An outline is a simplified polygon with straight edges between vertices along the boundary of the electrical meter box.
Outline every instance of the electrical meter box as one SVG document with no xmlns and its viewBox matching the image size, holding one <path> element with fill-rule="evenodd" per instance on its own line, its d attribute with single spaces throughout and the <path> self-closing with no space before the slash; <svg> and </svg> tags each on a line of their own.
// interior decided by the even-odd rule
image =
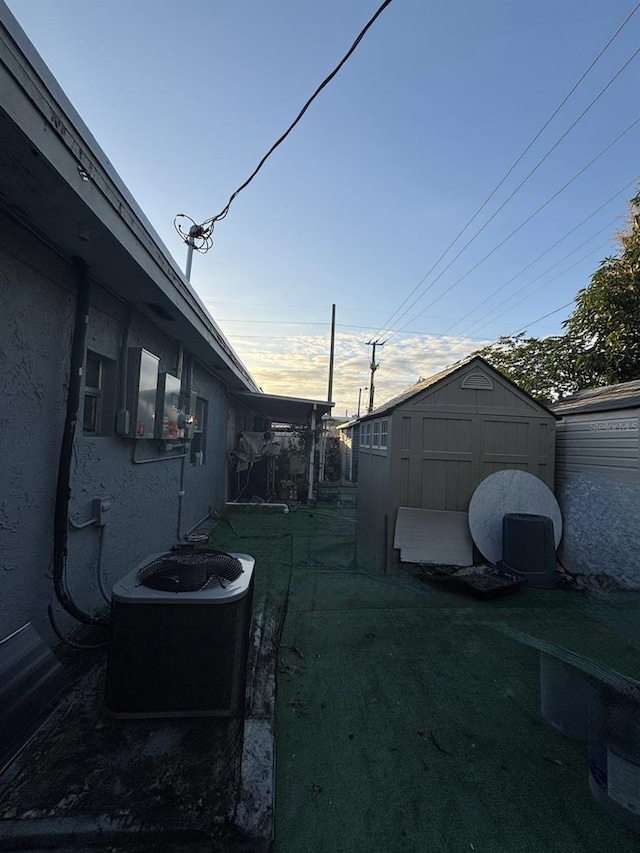
<svg viewBox="0 0 640 853">
<path fill-rule="evenodd" d="M 155 430 L 159 367 L 160 358 L 141 348 L 128 348 L 127 407 L 131 414 L 129 436 L 138 439 L 152 439 L 156 437 Z"/>
<path fill-rule="evenodd" d="M 181 385 L 180 379 L 168 373 L 160 373 L 158 379 L 156 430 L 156 437 L 165 440 L 184 439 L 184 428 L 179 423 L 179 417 L 181 413 L 180 399 Z"/>
</svg>

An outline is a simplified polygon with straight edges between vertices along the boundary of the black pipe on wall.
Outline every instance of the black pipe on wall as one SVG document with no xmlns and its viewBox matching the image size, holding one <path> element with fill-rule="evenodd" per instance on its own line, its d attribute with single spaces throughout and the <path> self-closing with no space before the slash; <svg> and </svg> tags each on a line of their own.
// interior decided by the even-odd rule
<svg viewBox="0 0 640 853">
<path fill-rule="evenodd" d="M 66 566 L 69 522 L 70 478 L 74 439 L 80 404 L 82 377 L 91 295 L 86 263 L 81 259 L 74 256 L 73 261 L 77 283 L 77 296 L 75 321 L 71 349 L 65 422 L 60 452 L 57 481 L 54 518 L 53 575 L 55 594 L 62 607 L 72 616 L 84 624 L 103 625 L 107 624 L 104 619 L 84 612 L 74 602 L 68 590 L 66 582 Z"/>
</svg>

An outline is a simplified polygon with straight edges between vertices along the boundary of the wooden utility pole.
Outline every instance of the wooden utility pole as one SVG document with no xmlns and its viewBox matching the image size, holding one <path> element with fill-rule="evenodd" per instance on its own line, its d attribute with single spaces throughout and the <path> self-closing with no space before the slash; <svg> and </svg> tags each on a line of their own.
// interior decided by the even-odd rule
<svg viewBox="0 0 640 853">
<path fill-rule="evenodd" d="M 335 325 L 336 307 L 334 303 L 332 306 L 331 333 L 330 355 L 329 368 L 329 373 L 328 390 L 327 401 L 332 402 L 333 375 L 334 365 L 335 335 Z"/>
<path fill-rule="evenodd" d="M 375 389 L 374 380 L 374 375 L 379 366 L 376 362 L 376 348 L 384 346 L 385 342 L 376 341 L 368 341 L 367 346 L 372 346 L 372 354 L 370 366 L 371 375 L 369 391 L 369 402 L 367 410 L 367 414 L 373 410 L 374 404 Z"/>
</svg>

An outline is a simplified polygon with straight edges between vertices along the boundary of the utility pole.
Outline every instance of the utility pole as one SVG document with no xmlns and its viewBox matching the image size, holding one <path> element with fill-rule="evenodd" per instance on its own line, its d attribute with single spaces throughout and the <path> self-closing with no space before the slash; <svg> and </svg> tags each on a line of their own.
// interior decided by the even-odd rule
<svg viewBox="0 0 640 853">
<path fill-rule="evenodd" d="M 336 308 L 335 304 L 332 304 L 331 335 L 329 371 L 328 392 L 327 401 L 332 402 L 333 375 L 334 367 L 335 334 L 335 330 Z"/>
<path fill-rule="evenodd" d="M 357 409 L 357 417 L 359 418 L 360 416 L 361 402 L 362 388 L 359 388 L 358 404 Z"/>
<path fill-rule="evenodd" d="M 190 282 L 193 255 L 195 244 L 195 239 L 203 236 L 203 231 L 202 226 L 197 225 L 194 223 L 190 228 L 186 239 L 187 249 L 187 257 L 185 275 L 188 281 Z"/>
<path fill-rule="evenodd" d="M 366 346 L 372 346 L 372 354 L 370 366 L 371 376 L 369 392 L 369 402 L 367 410 L 367 414 L 373 410 L 374 404 L 375 387 L 374 384 L 374 375 L 379 366 L 376 362 L 376 348 L 384 346 L 385 342 L 376 341 L 368 341 Z"/>
</svg>

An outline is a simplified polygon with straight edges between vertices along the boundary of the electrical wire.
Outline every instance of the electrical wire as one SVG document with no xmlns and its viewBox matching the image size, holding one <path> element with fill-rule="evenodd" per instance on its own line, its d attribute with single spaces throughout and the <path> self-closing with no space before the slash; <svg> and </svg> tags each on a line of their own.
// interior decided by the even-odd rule
<svg viewBox="0 0 640 853">
<path fill-rule="evenodd" d="M 62 642 L 71 647 L 82 650 L 96 650 L 106 648 L 109 644 L 106 642 L 91 644 L 82 644 L 75 641 L 64 635 L 55 620 L 52 603 L 48 603 L 48 615 L 50 623 L 54 632 Z"/>
<path fill-rule="evenodd" d="M 111 597 L 105 586 L 103 574 L 103 563 L 104 537 L 106 525 L 102 524 L 99 528 L 99 538 L 98 547 L 97 566 L 96 570 L 98 586 L 101 594 L 103 598 L 108 605 L 111 605 Z"/>
<path fill-rule="evenodd" d="M 563 310 L 575 303 L 575 296 L 573 299 L 558 308 L 527 324 L 520 329 L 508 337 L 514 337 L 528 330 L 528 328 L 557 313 Z"/>
<path fill-rule="evenodd" d="M 516 304 L 508 307 L 507 309 L 493 318 L 480 328 L 483 328 L 508 313 L 519 304 L 531 296 L 548 286 L 583 262 L 609 243 L 607 240 L 575 262 L 570 266 L 564 269 L 548 281 L 535 291 Z M 570 302 L 551 312 L 543 317 L 525 324 L 522 328 L 526 330 L 530 326 L 561 310 L 571 304 L 575 301 L 575 296 Z M 477 338 L 472 338 L 462 333 L 460 333 L 449 340 L 461 343 L 468 341 L 481 340 L 485 343 L 487 342 L 486 338 L 481 339 Z M 396 376 L 400 376 L 403 371 L 396 369 L 385 374 L 385 381 Z M 541 275 L 545 275 L 552 267 Z M 438 335 L 437 338 L 445 337 Z M 508 338 L 514 335 L 507 335 Z M 569 256 L 567 256 L 561 260 L 564 260 Z"/>
<path fill-rule="evenodd" d="M 458 325 L 477 311 L 492 298 L 533 266 L 575 232 L 636 183 L 634 178 L 568 231 L 507 281 L 483 299 L 470 311 L 462 317 L 456 319 L 454 323 L 442 332 L 411 332 L 411 334 L 426 337 L 445 337 Z M 544 271 L 508 296 L 507 300 L 511 299 L 533 284 L 605 230 L 617 222 L 617 216 L 585 241 Z M 226 319 L 218 322 L 251 322 L 276 325 L 326 325 L 322 323 L 270 320 L 260 320 L 246 321 L 239 319 Z M 466 340 L 475 340 L 465 332 L 472 329 L 476 332 L 476 326 L 494 311 L 495 307 L 470 323 L 454 336 Z M 271 335 L 251 335 L 241 334 L 240 338 L 280 340 L 290 340 L 290 338 L 278 337 Z M 372 327 L 337 323 L 336 328 L 370 330 Z M 504 314 L 499 314 L 498 317 L 493 317 L 491 322 Z M 390 333 L 400 330 L 390 329 Z M 516 305 L 512 306 L 506 310 L 510 310 Z M 540 288 L 531 294 L 538 292 Z"/>
<path fill-rule="evenodd" d="M 379 330 L 376 337 L 383 335 L 389 324 L 400 319 L 428 292 L 438 279 L 434 280 L 417 299 L 412 302 L 403 313 L 397 316 L 401 310 L 436 268 L 487 205 L 566 103 L 640 7 L 638 3 L 570 90 L 491 192 L 461 230 L 401 304 L 390 316 L 386 325 Z M 640 47 L 625 63 L 554 145 L 536 165 L 514 191 L 474 236 L 465 245 L 438 277 L 439 278 L 466 249 L 520 189 L 547 158 L 591 108 L 640 51 Z"/>
<path fill-rule="evenodd" d="M 261 159 L 256 167 L 244 183 L 233 192 L 224 208 L 216 215 L 198 226 L 193 220 L 183 214 L 177 214 L 173 224 L 185 243 L 189 239 L 198 240 L 200 245 L 194 245 L 195 250 L 205 254 L 212 245 L 212 235 L 215 224 L 226 217 L 233 202 L 240 192 L 247 187 L 256 176 L 272 153 L 281 145 L 300 121 L 312 103 L 320 93 L 334 78 L 352 55 L 368 31 L 392 0 L 385 0 L 360 32 L 347 52 L 331 73 L 324 79 L 304 105 L 293 122 Z M 177 222 L 178 218 L 186 218 L 193 223 L 188 233 L 183 231 Z M 199 229 L 199 233 L 192 233 L 193 227 Z"/>
<path fill-rule="evenodd" d="M 469 324 L 452 338 L 453 342 L 475 341 L 485 341 L 485 338 L 471 337 L 471 334 L 476 335 L 484 328 L 506 314 L 525 301 L 560 278 L 590 257 L 611 241 L 607 240 L 537 288 L 517 302 L 508 306 L 501 312 L 492 316 L 485 324 L 481 322 L 495 312 L 495 307 L 479 318 Z M 605 207 L 635 184 L 635 179 L 612 196 L 540 255 L 532 262 L 528 264 L 507 282 L 490 295 L 493 296 L 543 257 L 565 239 L 577 230 Z M 618 220 L 618 216 L 601 229 L 534 278 L 508 296 L 507 301 L 521 293 L 550 272 L 614 224 Z M 402 371 L 398 369 L 385 374 L 385 380 L 401 375 Z M 456 324 L 441 333 L 429 337 L 444 338 L 447 334 Z M 490 297 L 486 297 L 473 311 L 488 301 Z M 412 335 L 420 333 L 411 332 Z"/>
<path fill-rule="evenodd" d="M 607 240 L 572 264 L 572 265 L 564 269 L 555 276 L 545 283 L 519 302 L 510 306 L 503 312 L 493 317 L 480 328 L 484 328 L 491 322 L 493 322 L 508 313 L 514 308 L 539 291 L 548 286 L 583 262 L 609 243 L 611 241 Z M 550 314 L 525 324 L 522 328 L 526 330 L 530 326 L 561 310 L 571 304 L 575 301 L 575 296 L 570 302 L 551 312 Z M 450 339 L 461 343 L 465 341 L 482 340 L 486 342 L 486 339 L 471 338 L 462 332 Z M 545 275 L 552 269 L 567 258 L 576 251 L 591 240 L 588 240 L 580 246 L 575 249 L 543 273 L 538 278 L 533 280 L 534 282 L 539 279 L 542 275 Z M 400 376 L 403 371 L 397 369 L 385 374 L 385 381 L 396 376 Z M 443 335 L 438 335 L 437 338 L 445 337 Z M 390 398 L 386 398 L 385 401 Z"/>
<path fill-rule="evenodd" d="M 638 117 L 566 183 L 532 213 L 491 250 L 485 255 L 472 267 L 417 314 L 412 317 L 405 325 L 391 335 L 387 340 L 406 330 L 408 326 L 416 320 L 464 280 L 483 263 L 504 245 L 545 208 L 572 184 L 588 169 L 628 133 L 640 122 L 640 117 Z"/>
<path fill-rule="evenodd" d="M 495 309 L 495 307 L 476 322 L 471 324 L 468 328 L 473 329 L 475 333 L 511 311 L 516 307 L 524 302 L 582 263 L 594 254 L 611 243 L 611 238 L 609 238 L 568 267 L 525 296 L 517 302 L 508 306 L 498 314 L 491 317 L 486 323 L 482 324 L 482 320 L 489 316 Z M 566 255 L 560 260 L 531 281 L 508 297 L 507 301 L 520 293 L 549 272 L 577 251 L 582 248 L 601 232 L 598 232 L 588 240 Z M 459 335 L 463 335 L 467 340 L 467 336 L 464 329 Z M 504 307 L 504 302 L 500 307 Z M 482 325 L 477 326 L 478 322 Z"/>
<path fill-rule="evenodd" d="M 596 209 L 570 230 L 523 268 L 510 279 L 479 302 L 475 307 L 445 330 L 442 334 L 445 335 L 458 324 L 462 322 L 478 310 L 479 308 L 530 268 L 596 215 L 618 197 L 624 193 L 637 182 L 635 178 L 613 195 Z M 617 220 L 612 220 L 605 228 L 613 224 Z M 467 328 L 473 327 L 476 323 L 471 323 Z M 515 292 L 520 292 L 522 288 Z"/>
</svg>

